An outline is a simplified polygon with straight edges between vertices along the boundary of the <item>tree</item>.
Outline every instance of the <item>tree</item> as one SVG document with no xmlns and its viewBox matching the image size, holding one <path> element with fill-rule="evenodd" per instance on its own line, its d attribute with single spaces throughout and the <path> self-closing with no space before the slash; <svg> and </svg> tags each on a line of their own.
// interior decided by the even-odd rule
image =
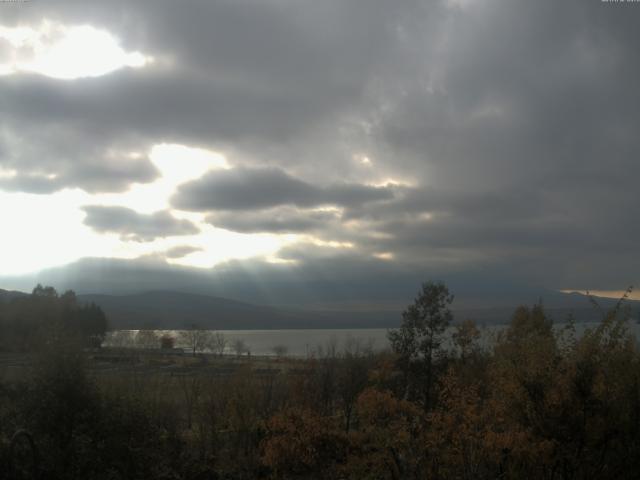
<svg viewBox="0 0 640 480">
<path fill-rule="evenodd" d="M 180 342 L 184 344 L 192 351 L 194 357 L 198 351 L 199 352 L 203 351 L 204 349 L 208 347 L 211 332 L 199 328 L 195 325 L 192 325 L 192 328 L 188 330 L 184 330 L 179 333 Z"/>
<path fill-rule="evenodd" d="M 336 385 L 337 392 L 341 408 L 344 418 L 345 431 L 348 433 L 351 427 L 353 412 L 358 397 L 367 385 L 369 374 L 369 369 L 373 355 L 372 344 L 363 342 L 360 338 L 348 337 L 345 343 L 343 354 L 339 367 Z"/>
<path fill-rule="evenodd" d="M 135 339 L 132 331 L 128 330 L 115 330 L 117 331 L 112 331 L 107 335 L 106 344 L 111 347 L 116 348 L 130 348 L 134 345 Z"/>
<path fill-rule="evenodd" d="M 211 332 L 210 336 L 208 340 L 208 348 L 212 351 L 219 356 L 223 356 L 228 342 L 228 341 L 222 332 Z"/>
<path fill-rule="evenodd" d="M 287 355 L 288 351 L 288 347 L 285 345 L 274 345 L 271 350 L 278 358 L 281 358 Z"/>
<path fill-rule="evenodd" d="M 464 363 L 473 353 L 476 348 L 476 343 L 480 338 L 481 334 L 474 321 L 468 319 L 455 326 L 455 330 L 452 335 L 452 339 L 455 346 L 458 348 L 462 362 Z"/>
<path fill-rule="evenodd" d="M 106 316 L 100 307 L 93 303 L 72 310 L 63 320 L 71 334 L 79 334 L 89 346 L 96 348 L 101 346 L 105 338 L 108 327 L 108 322 Z M 75 301 L 75 295 L 72 291 L 73 297 Z"/>
<path fill-rule="evenodd" d="M 430 408 L 434 378 L 434 364 L 440 351 L 443 334 L 452 321 L 453 316 L 449 307 L 454 297 L 443 283 L 430 281 L 422 284 L 421 289 L 414 301 L 402 314 L 403 320 L 400 329 L 388 331 L 388 338 L 391 344 L 393 351 L 397 354 L 400 366 L 405 378 L 405 396 L 414 395 L 419 397 L 426 409 Z"/>
<path fill-rule="evenodd" d="M 233 350 L 239 358 L 243 353 L 247 352 L 247 346 L 244 340 L 240 339 L 235 339 L 232 344 Z"/>
<path fill-rule="evenodd" d="M 268 420 L 266 427 L 267 432 L 266 437 L 262 442 L 262 462 L 273 470 L 274 478 L 339 478 L 336 469 L 340 463 L 344 462 L 348 449 L 348 441 L 346 436 L 329 417 L 322 416 L 313 410 L 294 407 L 285 409 Z"/>
<path fill-rule="evenodd" d="M 69 337 L 76 337 L 81 340 L 84 346 L 99 347 L 103 342 L 108 326 L 107 318 L 101 308 L 94 304 L 83 304 L 79 302 L 74 292 L 70 290 L 60 295 L 53 287 L 37 285 L 33 290 L 31 295 L 19 296 L 11 299 L 2 309 L 1 320 L 4 340 L 11 349 L 30 350 L 38 349 L 52 340 L 53 334 Z"/>
<path fill-rule="evenodd" d="M 530 308 L 526 306 L 521 306 L 516 309 L 513 315 L 509 326 L 505 333 L 507 341 L 512 342 L 519 345 L 541 338 L 549 339 L 553 337 L 553 323 L 551 319 L 545 312 L 542 304 L 539 303 Z"/>
<path fill-rule="evenodd" d="M 160 337 L 160 343 L 161 349 L 166 350 L 164 349 L 170 350 L 174 348 L 175 344 L 175 337 L 169 334 L 165 334 Z"/>
<path fill-rule="evenodd" d="M 34 297 L 49 298 L 57 298 L 58 296 L 57 292 L 54 287 L 48 286 L 42 286 L 41 284 L 37 284 L 37 286 L 33 288 L 32 294 Z"/>
<path fill-rule="evenodd" d="M 425 455 L 423 437 L 425 415 L 420 411 L 420 407 L 412 402 L 398 399 L 389 392 L 368 388 L 358 396 L 356 404 L 356 415 L 359 420 L 358 432 L 351 432 L 349 454 L 344 470 L 348 478 L 355 479 L 370 478 L 392 480 L 410 478 L 445 478 L 443 477 L 428 477 L 424 474 L 422 465 Z"/>
<path fill-rule="evenodd" d="M 39 441 L 45 445 L 46 455 L 53 460 L 48 468 L 53 471 L 50 478 L 74 478 L 69 475 L 71 464 L 77 461 L 83 432 L 92 431 L 86 429 L 87 425 L 95 419 L 99 411 L 99 393 L 96 385 L 84 368 L 85 360 L 82 350 L 82 345 L 63 336 L 58 341 L 45 345 L 36 358 L 32 382 L 28 383 L 29 392 L 24 396 L 25 408 L 25 417 L 29 419 L 29 429 L 35 433 Z"/>
<path fill-rule="evenodd" d="M 155 330 L 148 330 L 139 330 L 135 338 L 135 342 L 138 347 L 146 349 L 158 348 L 159 344 L 159 336 Z"/>
</svg>

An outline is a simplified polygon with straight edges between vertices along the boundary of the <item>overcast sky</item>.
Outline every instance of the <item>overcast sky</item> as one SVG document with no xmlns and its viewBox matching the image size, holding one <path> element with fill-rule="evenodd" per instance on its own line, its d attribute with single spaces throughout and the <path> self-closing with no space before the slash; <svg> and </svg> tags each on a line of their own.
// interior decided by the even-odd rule
<svg viewBox="0 0 640 480">
<path fill-rule="evenodd" d="M 256 269 L 267 283 L 271 272 L 292 269 L 299 276 L 340 282 L 347 270 L 353 283 L 365 288 L 374 275 L 410 274 L 411 278 L 465 278 L 489 284 L 518 283 L 554 289 L 620 290 L 640 281 L 640 154 L 640 3 L 612 3 L 599 0 L 441 0 L 315 0 L 132 0 L 77 1 L 0 2 L 0 264 L 3 275 L 23 274 L 97 257 L 210 269 Z"/>
</svg>

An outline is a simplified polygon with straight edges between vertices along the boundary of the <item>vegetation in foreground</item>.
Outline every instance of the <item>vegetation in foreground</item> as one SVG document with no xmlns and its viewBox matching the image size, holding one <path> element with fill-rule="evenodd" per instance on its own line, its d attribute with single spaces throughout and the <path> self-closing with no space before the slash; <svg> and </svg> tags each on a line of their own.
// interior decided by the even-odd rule
<svg viewBox="0 0 640 480">
<path fill-rule="evenodd" d="M 389 333 L 392 352 L 376 354 L 355 340 L 339 351 L 331 344 L 306 361 L 282 358 L 259 362 L 185 355 L 182 367 L 175 361 L 152 372 L 136 368 L 95 371 L 88 348 L 101 333 L 72 321 L 84 307 L 57 309 L 62 297 L 52 294 L 31 300 L 41 307 L 42 321 L 33 321 L 22 334 L 35 362 L 30 375 L 16 381 L 0 383 L 0 471 L 4 477 L 62 479 L 452 479 L 539 478 L 543 479 L 636 478 L 640 468 L 640 351 L 626 327 L 628 317 L 621 301 L 613 311 L 604 313 L 601 324 L 578 338 L 570 327 L 556 332 L 542 305 L 517 308 L 509 325 L 488 351 L 478 348 L 479 331 L 471 320 L 455 324 L 454 348 L 444 348 L 443 331 L 453 320 L 449 307 L 454 298 L 443 284 L 426 283 L 403 315 L 402 327 Z M 3 305 L 0 316 L 3 335 L 12 329 L 19 307 Z M 29 444 L 32 438 L 38 458 Z M 202 368 L 187 367 L 202 363 Z"/>
</svg>

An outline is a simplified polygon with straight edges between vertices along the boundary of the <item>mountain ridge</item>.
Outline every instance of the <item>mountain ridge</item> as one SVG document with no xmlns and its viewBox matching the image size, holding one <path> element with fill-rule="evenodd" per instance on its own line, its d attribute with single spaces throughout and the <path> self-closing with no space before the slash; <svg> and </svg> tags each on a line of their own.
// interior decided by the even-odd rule
<svg viewBox="0 0 640 480">
<path fill-rule="evenodd" d="M 403 306 L 378 308 L 373 304 L 369 308 L 365 305 L 324 308 L 320 305 L 304 308 L 300 307 L 263 305 L 217 296 L 174 290 L 161 289 L 127 294 L 111 294 L 99 293 L 78 295 L 79 300 L 86 303 L 93 302 L 104 310 L 113 329 L 136 329 L 143 328 L 166 329 L 198 328 L 231 330 L 258 329 L 368 328 L 394 328 L 400 324 Z M 556 292 L 548 302 L 541 298 L 553 321 L 560 322 L 572 315 L 580 322 L 599 321 L 601 313 L 591 305 L 586 294 Z M 503 299 L 504 304 L 496 306 L 457 306 L 454 300 L 452 308 L 456 322 L 469 318 L 480 324 L 503 324 L 508 322 L 517 305 L 533 303 L 513 300 L 509 302 Z M 28 294 L 23 292 L 0 289 L 0 300 L 5 301 Z M 604 311 L 616 305 L 617 300 L 604 297 L 594 297 Z M 640 311 L 640 301 L 628 300 L 634 318 Z"/>
</svg>

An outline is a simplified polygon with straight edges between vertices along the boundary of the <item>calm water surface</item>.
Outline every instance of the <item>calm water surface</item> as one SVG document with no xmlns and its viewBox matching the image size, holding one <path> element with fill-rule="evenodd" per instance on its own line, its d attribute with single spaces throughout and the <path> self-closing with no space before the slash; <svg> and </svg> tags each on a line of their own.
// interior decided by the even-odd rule
<svg viewBox="0 0 640 480">
<path fill-rule="evenodd" d="M 227 353 L 233 353 L 232 345 L 235 340 L 242 340 L 252 355 L 274 355 L 274 347 L 281 346 L 285 347 L 288 355 L 301 357 L 315 355 L 328 348 L 335 348 L 338 353 L 356 342 L 362 347 L 369 346 L 375 351 L 380 351 L 388 348 L 387 329 L 371 328 L 373 329 L 302 329 L 280 330 L 221 330 L 228 342 Z M 480 327 L 481 335 L 480 344 L 485 347 L 491 346 L 498 332 L 506 327 L 502 325 Z M 585 329 L 595 327 L 597 323 L 580 323 L 575 325 L 577 336 L 581 335 Z M 630 322 L 629 329 L 640 339 L 640 325 Z M 159 334 L 169 333 L 179 339 L 180 330 L 158 330 Z M 560 323 L 553 326 L 558 330 L 562 329 L 565 325 Z M 445 348 L 450 341 L 450 335 L 446 335 Z M 178 341 L 177 347 L 187 347 Z M 449 329 L 450 334 L 454 329 Z M 108 340 L 105 345 L 109 345 Z"/>
</svg>

